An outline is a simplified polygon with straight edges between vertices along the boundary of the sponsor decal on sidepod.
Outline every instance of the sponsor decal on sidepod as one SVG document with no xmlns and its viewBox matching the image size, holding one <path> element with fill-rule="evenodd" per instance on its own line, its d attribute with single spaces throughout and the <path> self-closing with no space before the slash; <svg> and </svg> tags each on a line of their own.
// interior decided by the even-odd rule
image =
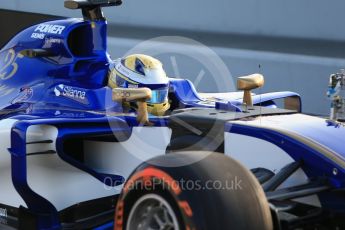
<svg viewBox="0 0 345 230">
<path fill-rule="evenodd" d="M 54 88 L 54 92 L 57 97 L 61 97 L 60 96 L 68 98 L 76 101 L 83 104 L 87 104 L 89 103 L 87 98 L 86 95 L 86 91 L 84 91 L 80 89 L 75 88 L 71 86 L 68 86 L 61 84 Z"/>
</svg>

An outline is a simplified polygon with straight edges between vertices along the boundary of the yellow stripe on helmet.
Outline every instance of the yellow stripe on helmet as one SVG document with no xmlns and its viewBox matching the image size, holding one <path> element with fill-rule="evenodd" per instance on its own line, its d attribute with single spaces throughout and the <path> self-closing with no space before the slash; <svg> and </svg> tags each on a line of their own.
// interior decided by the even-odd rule
<svg viewBox="0 0 345 230">
<path fill-rule="evenodd" d="M 144 64 L 144 68 L 149 69 L 155 69 L 160 68 L 162 67 L 162 63 L 158 60 L 150 56 L 149 56 L 142 54 L 132 54 L 134 55 L 130 55 L 124 59 L 124 65 L 129 69 L 134 72 L 136 72 L 135 67 L 136 60 L 138 59 Z"/>
</svg>

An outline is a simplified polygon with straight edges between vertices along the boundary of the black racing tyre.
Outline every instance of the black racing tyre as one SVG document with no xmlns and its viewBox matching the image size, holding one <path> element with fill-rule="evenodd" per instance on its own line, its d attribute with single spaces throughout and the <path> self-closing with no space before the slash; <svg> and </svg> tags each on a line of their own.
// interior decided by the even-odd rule
<svg viewBox="0 0 345 230">
<path fill-rule="evenodd" d="M 115 230 L 166 229 L 192 230 L 207 229 L 212 230 L 235 229 L 249 229 L 264 230 L 273 229 L 272 220 L 268 203 L 262 188 L 250 171 L 245 168 L 238 162 L 222 154 L 199 151 L 201 152 L 194 152 L 175 153 L 157 157 L 145 162 L 137 168 L 127 181 L 119 198 L 116 209 L 115 218 Z M 193 159 L 199 159 L 202 153 L 205 157 L 194 163 L 183 165 L 188 162 L 193 162 Z M 167 167 L 173 165 L 182 165 L 178 167 Z"/>
</svg>

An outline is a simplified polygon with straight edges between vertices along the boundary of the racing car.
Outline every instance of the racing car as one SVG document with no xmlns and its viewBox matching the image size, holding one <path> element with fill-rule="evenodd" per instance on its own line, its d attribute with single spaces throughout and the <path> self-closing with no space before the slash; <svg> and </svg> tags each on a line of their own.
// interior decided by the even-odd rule
<svg viewBox="0 0 345 230">
<path fill-rule="evenodd" d="M 102 12 L 102 7 L 121 5 L 121 0 L 65 0 L 65 7 L 69 9 L 82 9 L 83 19 L 72 18 L 46 22 L 25 29 L 8 42 L 0 51 L 0 229 L 128 229 L 182 229 L 190 230 L 207 229 L 339 229 L 344 227 L 345 195 L 345 126 L 337 121 L 303 114 L 300 95 L 292 92 L 278 92 L 255 95 L 251 91 L 264 85 L 264 77 L 259 74 L 239 77 L 237 83 L 238 92 L 203 94 L 198 92 L 189 80 L 169 77 L 169 113 L 158 117 L 147 112 L 147 101 L 154 95 L 149 88 L 111 88 L 107 83 L 110 68 L 114 63 L 107 51 L 107 24 Z M 123 102 L 137 103 L 137 111 L 123 110 Z"/>
</svg>

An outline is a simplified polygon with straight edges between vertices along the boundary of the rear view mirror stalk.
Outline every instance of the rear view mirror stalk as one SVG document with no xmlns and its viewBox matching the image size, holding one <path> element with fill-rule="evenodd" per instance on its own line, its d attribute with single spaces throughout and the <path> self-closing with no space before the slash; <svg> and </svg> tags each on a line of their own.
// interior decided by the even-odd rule
<svg viewBox="0 0 345 230">
<path fill-rule="evenodd" d="M 254 74 L 247 76 L 239 77 L 237 81 L 237 88 L 238 90 L 242 90 L 244 91 L 243 100 L 243 104 L 245 104 L 250 107 L 254 106 L 253 105 L 253 101 L 252 98 L 251 90 L 261 87 L 264 85 L 264 77 L 260 74 Z"/>
<path fill-rule="evenodd" d="M 151 99 L 152 93 L 150 89 L 148 88 L 114 88 L 112 92 L 112 97 L 113 101 L 122 102 L 136 102 L 138 107 L 137 112 L 137 121 L 141 124 L 146 125 L 150 125 L 151 123 L 149 122 L 147 106 L 147 102 L 146 101 Z"/>
</svg>

